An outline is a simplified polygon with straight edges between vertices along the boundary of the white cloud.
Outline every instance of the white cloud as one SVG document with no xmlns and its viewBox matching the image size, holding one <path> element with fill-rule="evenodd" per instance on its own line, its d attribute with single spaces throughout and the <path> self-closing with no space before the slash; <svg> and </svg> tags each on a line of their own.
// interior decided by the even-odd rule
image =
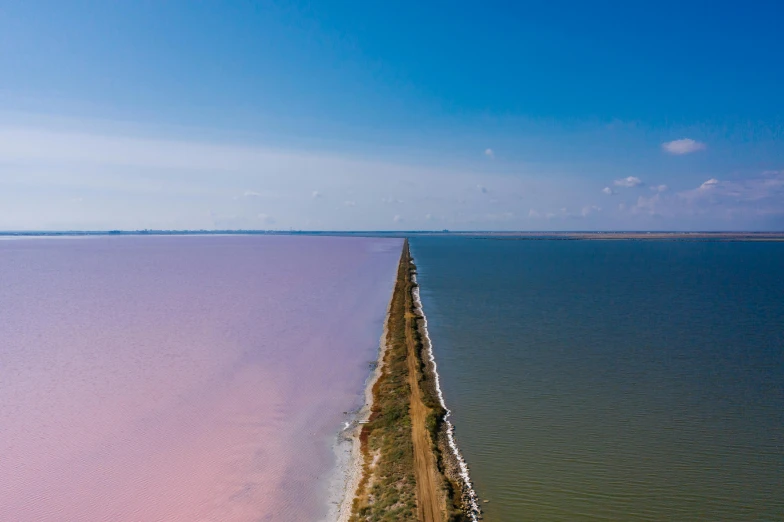
<svg viewBox="0 0 784 522">
<path fill-rule="evenodd" d="M 393 222 L 402 222 L 403 220 L 403 218 L 399 215 L 395 215 L 393 218 Z"/>
<path fill-rule="evenodd" d="M 684 155 L 706 149 L 706 144 L 687 138 L 683 139 L 675 140 L 663 143 L 662 147 L 665 152 L 676 155 Z"/>
<path fill-rule="evenodd" d="M 784 214 L 784 171 L 765 171 L 760 176 L 730 181 L 724 181 L 712 178 L 704 182 L 695 189 L 678 193 L 679 197 L 686 200 L 726 204 L 744 204 L 749 206 L 749 210 L 759 210 L 767 206 L 772 210 L 778 209 L 779 213 Z"/>
<path fill-rule="evenodd" d="M 615 194 L 615 190 L 614 192 L 609 186 L 602 189 L 602 192 L 607 195 L 611 195 Z"/>
<path fill-rule="evenodd" d="M 582 208 L 581 214 L 583 217 L 587 217 L 589 215 L 593 213 L 601 212 L 602 208 L 594 205 L 592 206 L 586 206 Z"/>
<path fill-rule="evenodd" d="M 487 148 L 484 152 L 485 156 L 486 156 L 491 159 L 494 159 L 494 152 L 491 148 Z"/>
<path fill-rule="evenodd" d="M 429 213 L 424 216 L 426 220 L 432 220 L 433 218 L 432 214 Z"/>
<path fill-rule="evenodd" d="M 619 179 L 614 181 L 614 185 L 621 187 L 630 188 L 635 187 L 643 183 L 638 177 L 630 176 L 625 178 Z"/>
<path fill-rule="evenodd" d="M 769 171 L 755 176 L 729 181 L 710 178 L 695 188 L 669 195 L 663 191 L 658 191 L 650 197 L 639 196 L 635 204 L 627 208 L 619 207 L 621 211 L 627 210 L 634 214 L 649 215 L 681 220 L 685 217 L 700 219 L 709 226 L 719 222 L 731 228 L 738 228 L 742 222 L 753 223 L 757 220 L 778 219 L 778 223 L 784 223 L 784 171 Z"/>
<path fill-rule="evenodd" d="M 356 202 L 352 200 L 348 200 L 344 202 L 344 205 L 348 207 L 352 207 L 356 206 Z"/>
<path fill-rule="evenodd" d="M 668 186 L 663 184 L 661 185 L 655 186 L 651 186 L 650 189 L 651 190 L 655 192 L 664 192 L 668 190 Z"/>
<path fill-rule="evenodd" d="M 242 197 L 252 199 L 258 198 L 273 199 L 279 199 L 282 195 L 276 191 L 266 190 L 262 190 L 258 191 L 254 190 L 245 190 L 241 196 L 236 196 L 232 199 L 238 200 Z"/>
<path fill-rule="evenodd" d="M 698 190 L 708 190 L 718 185 L 719 181 L 715 178 L 711 178 L 703 183 L 698 188 Z"/>
<path fill-rule="evenodd" d="M 72 131 L 31 122 L 32 127 L 15 127 L 3 122 L 0 131 L 0 229 L 132 229 L 145 228 L 192 229 L 261 227 L 267 219 L 275 219 L 275 228 L 384 230 L 394 228 L 393 215 L 407 216 L 406 226 L 425 225 L 423 210 L 441 224 L 463 223 L 466 229 L 488 229 L 498 222 L 517 229 L 549 225 L 543 219 L 547 212 L 552 214 L 552 228 L 572 226 L 557 209 L 567 206 L 571 218 L 579 218 L 588 192 L 600 198 L 588 179 L 579 178 L 573 183 L 521 168 L 482 173 L 453 167 L 396 163 L 311 150 L 272 149 L 262 144 L 246 145 L 183 139 L 146 138 L 143 127 L 129 135 L 121 126 L 114 130 Z M 739 208 L 749 216 L 784 208 L 778 173 L 761 178 L 710 183 L 696 195 L 700 183 L 694 183 L 693 194 L 664 191 L 657 211 L 663 212 L 671 206 L 681 227 L 700 226 L 715 215 L 719 206 Z M 626 226 L 629 216 L 617 216 L 615 195 L 600 214 L 590 214 L 602 227 Z M 489 220 L 509 208 L 517 214 L 507 222 Z M 706 209 L 703 222 L 684 213 L 690 208 Z M 339 197 L 357 202 L 357 209 L 335 212 L 346 202 Z M 607 188 L 622 194 L 634 191 L 614 185 L 611 178 Z M 780 220 L 760 222 L 767 230 L 784 222 Z M 90 128 L 90 122 L 75 122 L 71 127 Z M 477 183 L 492 189 L 482 196 Z M 86 199 L 81 205 L 69 201 L 82 196 Z M 660 193 L 643 187 L 646 196 Z M 157 129 L 146 136 L 161 136 Z"/>
</svg>

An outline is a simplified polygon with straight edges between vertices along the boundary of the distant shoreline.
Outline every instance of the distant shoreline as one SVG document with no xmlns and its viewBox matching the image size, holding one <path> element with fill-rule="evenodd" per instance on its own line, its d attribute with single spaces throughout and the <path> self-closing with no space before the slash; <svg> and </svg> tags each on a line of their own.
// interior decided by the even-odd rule
<svg viewBox="0 0 784 522">
<path fill-rule="evenodd" d="M 512 240 L 598 240 L 602 241 L 615 240 L 635 240 L 710 241 L 784 241 L 784 233 L 754 232 L 577 232 L 573 233 L 520 233 L 496 234 L 485 236 L 486 239 Z"/>
<path fill-rule="evenodd" d="M 721 231 L 715 232 L 697 231 L 691 232 L 669 231 L 577 231 L 558 232 L 538 231 L 534 232 L 484 231 L 309 231 L 291 230 L 287 231 L 271 230 L 137 230 L 133 231 L 117 230 L 107 231 L 0 231 L 0 239 L 17 238 L 73 237 L 188 236 L 284 235 L 333 236 L 358 237 L 387 237 L 404 238 L 414 236 L 467 237 L 478 239 L 503 240 L 648 240 L 669 241 L 712 241 L 773 242 L 784 241 L 784 232 L 738 231 Z"/>
</svg>

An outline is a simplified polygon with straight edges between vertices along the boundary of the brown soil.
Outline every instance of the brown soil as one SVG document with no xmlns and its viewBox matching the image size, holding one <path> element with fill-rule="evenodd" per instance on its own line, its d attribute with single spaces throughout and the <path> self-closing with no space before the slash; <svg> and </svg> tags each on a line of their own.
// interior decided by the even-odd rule
<svg viewBox="0 0 784 522">
<path fill-rule="evenodd" d="M 412 436 L 414 452 L 414 472 L 416 480 L 417 508 L 419 520 L 423 522 L 441 522 L 444 518 L 440 505 L 439 490 L 438 486 L 441 482 L 433 453 L 432 454 L 430 435 L 426 428 L 426 419 L 431 410 L 422 402 L 422 394 L 419 386 L 416 349 L 418 345 L 414 337 L 416 327 L 416 316 L 407 311 L 406 316 L 406 343 L 408 351 L 408 380 L 411 391 L 410 411 L 412 426 Z M 411 302 L 412 297 L 409 291 L 407 295 L 407 310 L 411 310 L 413 306 Z"/>
<path fill-rule="evenodd" d="M 432 370 L 425 360 L 426 352 L 421 330 L 421 318 L 414 303 L 414 271 L 407 240 L 404 245 L 388 316 L 386 345 L 378 379 L 373 387 L 373 398 L 369 422 L 363 425 L 360 438 L 363 467 L 363 474 L 354 497 L 351 522 L 438 522 L 467 520 L 461 505 L 460 490 L 445 474 L 446 469 L 439 440 L 443 435 L 444 425 L 439 421 L 445 413 L 437 399 Z"/>
</svg>

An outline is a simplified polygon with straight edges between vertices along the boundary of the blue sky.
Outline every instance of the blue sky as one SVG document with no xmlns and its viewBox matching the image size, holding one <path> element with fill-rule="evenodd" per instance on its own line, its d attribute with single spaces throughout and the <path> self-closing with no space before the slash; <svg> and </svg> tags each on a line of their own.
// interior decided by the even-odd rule
<svg viewBox="0 0 784 522">
<path fill-rule="evenodd" d="M 783 8 L 779 2 L 599 2 L 475 3 L 263 2 L 5 2 L 0 8 L 0 230 L 148 228 L 555 230 L 784 230 L 784 72 Z"/>
</svg>

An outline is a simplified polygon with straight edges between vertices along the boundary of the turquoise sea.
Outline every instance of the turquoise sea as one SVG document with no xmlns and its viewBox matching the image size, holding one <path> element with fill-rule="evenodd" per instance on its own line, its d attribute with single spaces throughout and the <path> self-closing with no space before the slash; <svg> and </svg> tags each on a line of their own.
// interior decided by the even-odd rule
<svg viewBox="0 0 784 522">
<path fill-rule="evenodd" d="M 460 237 L 415 237 L 411 243 L 445 398 L 452 411 L 458 442 L 469 466 L 487 521 L 646 520 L 784 520 L 784 243 L 740 242 L 506 240 Z"/>
</svg>

